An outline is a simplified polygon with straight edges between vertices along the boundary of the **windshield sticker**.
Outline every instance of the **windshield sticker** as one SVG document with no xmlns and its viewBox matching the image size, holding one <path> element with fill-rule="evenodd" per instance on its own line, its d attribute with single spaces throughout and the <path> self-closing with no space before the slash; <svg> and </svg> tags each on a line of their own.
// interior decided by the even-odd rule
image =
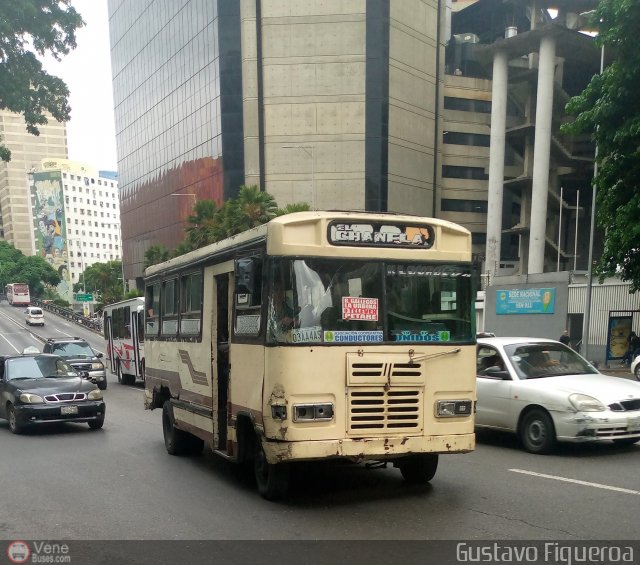
<svg viewBox="0 0 640 565">
<path fill-rule="evenodd" d="M 313 326 L 315 327 L 298 328 L 292 329 L 292 343 L 316 342 L 320 342 L 322 339 L 322 326 Z"/>
<path fill-rule="evenodd" d="M 378 298 L 342 297 L 342 316 L 344 320 L 355 320 L 378 321 Z"/>
<path fill-rule="evenodd" d="M 428 331 L 422 331 L 418 333 L 413 333 L 410 331 L 403 331 L 395 336 L 394 335 L 395 341 L 410 342 L 447 342 L 451 340 L 450 331 L 438 331 L 430 334 Z"/>
<path fill-rule="evenodd" d="M 438 266 L 420 265 L 403 265 L 391 264 L 387 266 L 387 276 L 417 276 L 432 277 L 471 278 L 471 273 L 467 271 L 461 271 L 459 266 L 451 265 Z"/>
<path fill-rule="evenodd" d="M 324 342 L 331 343 L 344 343 L 353 342 L 362 343 L 383 342 L 383 331 L 324 331 Z"/>
<path fill-rule="evenodd" d="M 435 232 L 432 226 L 426 225 L 417 226 L 376 223 L 362 223 L 337 221 L 331 223 L 329 227 L 328 239 L 331 244 L 342 245 L 384 247 L 405 247 L 429 249 L 434 245 Z"/>
</svg>

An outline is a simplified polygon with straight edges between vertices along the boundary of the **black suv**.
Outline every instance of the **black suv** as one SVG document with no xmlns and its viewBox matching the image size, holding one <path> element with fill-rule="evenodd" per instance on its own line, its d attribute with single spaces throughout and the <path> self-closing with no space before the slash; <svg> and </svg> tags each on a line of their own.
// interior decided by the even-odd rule
<svg viewBox="0 0 640 565">
<path fill-rule="evenodd" d="M 76 370 L 86 373 L 89 380 L 97 384 L 98 388 L 102 390 L 107 389 L 107 383 L 105 367 L 101 360 L 104 354 L 95 352 L 86 340 L 78 337 L 71 338 L 49 338 L 45 344 L 43 349 L 43 353 L 53 353 L 63 358 Z"/>
</svg>

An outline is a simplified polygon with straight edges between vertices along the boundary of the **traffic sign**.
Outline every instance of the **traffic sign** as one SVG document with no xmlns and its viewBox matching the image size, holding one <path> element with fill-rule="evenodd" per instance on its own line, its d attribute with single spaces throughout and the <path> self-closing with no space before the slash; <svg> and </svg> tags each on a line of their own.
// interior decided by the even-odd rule
<svg viewBox="0 0 640 565">
<path fill-rule="evenodd" d="M 93 294 L 87 293 L 76 293 L 76 301 L 81 302 L 92 302 L 93 300 Z"/>
</svg>

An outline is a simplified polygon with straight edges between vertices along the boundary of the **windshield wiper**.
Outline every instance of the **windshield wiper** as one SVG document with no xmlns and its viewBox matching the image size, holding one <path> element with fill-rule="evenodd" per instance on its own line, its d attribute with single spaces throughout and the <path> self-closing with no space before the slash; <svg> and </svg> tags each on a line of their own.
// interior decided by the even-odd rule
<svg viewBox="0 0 640 565">
<path fill-rule="evenodd" d="M 424 360 L 446 355 L 455 354 L 459 353 L 461 350 L 461 348 L 456 348 L 448 351 L 431 354 L 415 355 L 415 351 L 412 349 L 409 350 L 409 364 L 412 365 L 417 364 Z"/>
</svg>

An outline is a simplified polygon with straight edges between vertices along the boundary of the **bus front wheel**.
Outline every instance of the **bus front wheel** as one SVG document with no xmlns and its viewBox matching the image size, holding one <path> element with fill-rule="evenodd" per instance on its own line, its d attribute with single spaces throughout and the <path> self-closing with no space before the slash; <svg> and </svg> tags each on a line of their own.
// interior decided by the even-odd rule
<svg viewBox="0 0 640 565">
<path fill-rule="evenodd" d="M 401 459 L 397 464 L 406 483 L 413 484 L 426 484 L 434 478 L 438 465 L 438 454 L 415 454 Z"/>
<path fill-rule="evenodd" d="M 290 470 L 289 465 L 283 463 L 277 464 L 272 464 L 267 461 L 260 437 L 256 437 L 253 462 L 254 466 L 254 473 L 258 490 L 262 497 L 268 500 L 272 501 L 280 499 L 286 495 L 289 484 Z"/>
</svg>

